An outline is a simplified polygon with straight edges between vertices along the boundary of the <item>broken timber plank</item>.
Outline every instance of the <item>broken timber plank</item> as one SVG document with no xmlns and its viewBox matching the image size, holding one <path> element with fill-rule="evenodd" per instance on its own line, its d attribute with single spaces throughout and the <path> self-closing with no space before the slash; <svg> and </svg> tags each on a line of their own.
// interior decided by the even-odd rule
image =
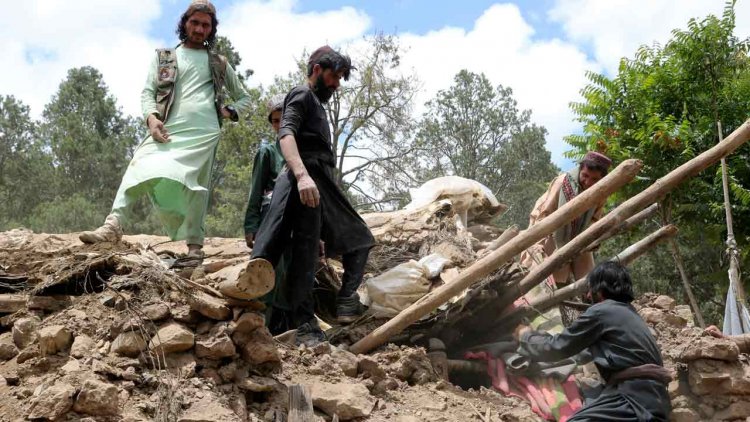
<svg viewBox="0 0 750 422">
<path fill-rule="evenodd" d="M 595 204 L 603 202 L 608 196 L 618 190 L 633 179 L 642 166 L 640 160 L 626 160 L 599 182 L 561 207 L 549 216 L 488 255 L 480 259 L 460 273 L 458 277 L 452 282 L 441 286 L 426 295 L 393 318 L 353 345 L 350 350 L 356 354 L 366 352 L 384 343 L 410 325 L 431 312 L 471 285 L 488 275 L 497 268 L 549 234 L 576 218 Z"/>
<path fill-rule="evenodd" d="M 309 390 L 306 386 L 297 384 L 289 386 L 289 405 L 288 422 L 314 422 L 318 419 L 315 417 L 311 394 Z"/>
<path fill-rule="evenodd" d="M 683 182 L 696 175 L 732 152 L 750 139 L 750 120 L 747 120 L 723 141 L 680 166 L 656 181 L 646 189 L 621 204 L 552 254 L 540 264 L 532 268 L 527 276 L 504 295 L 498 299 L 498 306 L 503 308 L 508 306 L 540 283 L 556 269 L 568 262 L 580 251 L 623 221 L 632 216 L 649 205 L 659 200 L 673 190 Z"/>
<path fill-rule="evenodd" d="M 13 294 L 0 294 L 0 313 L 14 313 L 26 308 L 26 304 L 28 297 L 27 295 Z"/>
</svg>

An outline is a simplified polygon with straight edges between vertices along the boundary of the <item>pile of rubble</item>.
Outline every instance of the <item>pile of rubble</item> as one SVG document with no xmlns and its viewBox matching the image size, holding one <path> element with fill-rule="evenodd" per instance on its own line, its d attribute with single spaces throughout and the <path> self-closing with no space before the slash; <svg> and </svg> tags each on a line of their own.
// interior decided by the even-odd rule
<svg viewBox="0 0 750 422">
<path fill-rule="evenodd" d="M 679 422 L 694 422 L 708 420 L 724 421 L 745 420 L 750 416 L 750 360 L 747 355 L 741 354 L 737 344 L 730 340 L 711 337 L 694 325 L 690 309 L 685 305 L 677 305 L 671 297 L 648 294 L 638 300 L 637 306 L 640 314 L 653 329 L 665 361 L 665 366 L 672 371 L 674 380 L 668 388 L 673 407 L 672 420 Z"/>
</svg>

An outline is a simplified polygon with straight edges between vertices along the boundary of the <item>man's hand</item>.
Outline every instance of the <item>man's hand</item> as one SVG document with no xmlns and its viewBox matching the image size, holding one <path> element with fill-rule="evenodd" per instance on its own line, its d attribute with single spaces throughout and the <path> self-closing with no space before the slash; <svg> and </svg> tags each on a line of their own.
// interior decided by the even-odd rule
<svg viewBox="0 0 750 422">
<path fill-rule="evenodd" d="M 153 139 L 157 142 L 161 143 L 165 143 L 169 142 L 169 134 L 164 125 L 162 121 L 161 121 L 153 115 L 150 115 L 147 121 L 150 133 Z"/>
<path fill-rule="evenodd" d="M 301 202 L 305 205 L 309 207 L 314 208 L 318 206 L 320 201 L 320 195 L 317 187 L 315 183 L 309 175 L 306 174 L 300 177 L 297 184 Z"/>
<path fill-rule="evenodd" d="M 519 341 L 522 335 L 526 333 L 527 332 L 531 331 L 531 329 L 528 325 L 520 324 L 515 328 L 513 336 L 515 340 Z"/>
<path fill-rule="evenodd" d="M 255 235 L 254 233 L 250 233 L 245 235 L 246 245 L 250 248 L 252 249 L 254 244 L 254 239 Z"/>
<path fill-rule="evenodd" d="M 725 337 L 721 330 L 717 327 L 715 325 L 711 325 L 704 330 L 704 333 L 716 338 L 721 338 Z"/>
<path fill-rule="evenodd" d="M 226 107 L 222 107 L 221 110 L 222 117 L 225 119 L 231 119 L 232 115 L 232 114 Z"/>
</svg>

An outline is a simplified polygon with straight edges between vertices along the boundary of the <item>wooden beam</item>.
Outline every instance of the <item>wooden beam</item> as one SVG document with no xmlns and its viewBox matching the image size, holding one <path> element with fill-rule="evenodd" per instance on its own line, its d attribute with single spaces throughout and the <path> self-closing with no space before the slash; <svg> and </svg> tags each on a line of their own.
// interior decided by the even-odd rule
<svg viewBox="0 0 750 422">
<path fill-rule="evenodd" d="M 26 304 L 28 297 L 27 295 L 13 294 L 0 294 L 0 313 L 14 313 L 21 310 L 26 308 Z"/>
<path fill-rule="evenodd" d="M 499 319 L 496 323 L 501 323 L 505 324 L 519 319 L 534 312 L 542 312 L 560 303 L 582 295 L 586 293 L 588 286 L 586 278 L 582 278 L 573 283 L 530 301 L 528 305 L 507 310 Z M 611 259 L 627 266 L 659 243 L 667 239 L 671 239 L 677 234 L 678 230 L 674 225 L 668 225 L 663 227 L 625 249 L 617 255 Z"/>
<path fill-rule="evenodd" d="M 500 266 L 540 240 L 574 219 L 596 204 L 604 202 L 608 196 L 615 192 L 634 178 L 642 166 L 640 160 L 626 160 L 607 176 L 544 219 L 493 252 L 477 261 L 460 273 L 454 281 L 441 286 L 426 295 L 393 318 L 353 345 L 350 350 L 355 353 L 364 353 L 384 343 L 414 322 L 425 316 L 446 302 L 489 274 Z"/>
<path fill-rule="evenodd" d="M 656 214 L 659 208 L 659 203 L 655 203 L 633 216 L 627 219 L 592 243 L 583 250 L 586 251 L 592 251 L 599 247 L 603 242 L 613 237 L 625 232 L 638 225 L 655 214 Z"/>
</svg>

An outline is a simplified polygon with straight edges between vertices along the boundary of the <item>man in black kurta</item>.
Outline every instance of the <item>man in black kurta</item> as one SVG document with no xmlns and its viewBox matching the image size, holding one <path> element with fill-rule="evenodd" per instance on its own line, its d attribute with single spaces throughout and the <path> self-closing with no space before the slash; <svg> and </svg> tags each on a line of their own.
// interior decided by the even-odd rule
<svg viewBox="0 0 750 422">
<path fill-rule="evenodd" d="M 663 368 L 662 359 L 655 340 L 646 324 L 630 303 L 633 298 L 631 281 L 626 269 L 616 262 L 604 262 L 592 270 L 588 277 L 591 294 L 598 302 L 585 311 L 573 324 L 558 335 L 536 332 L 524 327 L 519 330 L 519 353 L 535 361 L 554 362 L 573 356 L 587 349 L 607 385 L 600 396 L 577 412 L 569 421 L 667 421 L 671 410 L 670 401 L 666 386 L 669 381 L 669 372 Z"/>
<path fill-rule="evenodd" d="M 361 282 L 369 251 L 374 244 L 374 239 L 367 226 L 348 201 L 335 182 L 335 157 L 332 148 L 331 133 L 324 105 L 338 87 L 341 78 L 347 79 L 352 66 L 348 58 L 326 46 L 315 51 L 308 62 L 308 83 L 293 89 L 285 97 L 279 136 L 279 142 L 288 167 L 278 175 L 267 217 L 262 221 L 253 250 L 253 259 L 264 259 L 275 265 L 282 253 L 291 234 L 292 255 L 287 278 L 289 285 L 289 302 L 292 308 L 292 323 L 297 325 L 297 342 L 311 344 L 326 339 L 315 319 L 312 293 L 320 240 L 324 240 L 327 253 L 342 256 L 344 271 L 342 286 L 337 299 L 337 317 L 341 323 L 352 322 L 362 311 L 356 291 Z"/>
</svg>

